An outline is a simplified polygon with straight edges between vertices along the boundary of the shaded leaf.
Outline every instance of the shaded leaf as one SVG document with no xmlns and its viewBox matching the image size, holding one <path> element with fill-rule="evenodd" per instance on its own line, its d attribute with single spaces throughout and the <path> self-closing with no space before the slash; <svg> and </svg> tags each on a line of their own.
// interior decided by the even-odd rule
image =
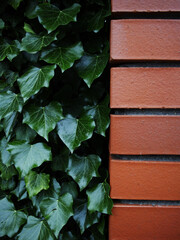
<svg viewBox="0 0 180 240">
<path fill-rule="evenodd" d="M 58 199 L 58 200 L 54 198 L 47 198 L 42 200 L 40 204 L 40 208 L 43 215 L 46 218 L 49 225 L 54 232 L 55 236 L 57 237 L 59 233 L 62 228 L 67 222 L 68 220 L 73 214 L 72 206 L 73 202 L 72 196 L 68 193 L 63 195 Z"/>
<path fill-rule="evenodd" d="M 10 135 L 13 131 L 13 129 L 17 121 L 17 112 L 12 112 L 14 113 L 11 113 L 4 118 L 3 125 L 5 134 L 7 138 L 10 139 L 7 137 L 10 137 Z"/>
<path fill-rule="evenodd" d="M 25 181 L 21 179 L 18 183 L 17 187 L 10 193 L 12 193 L 17 196 L 17 197 L 19 200 L 23 200 L 23 199 L 27 198 L 27 193 L 25 183 Z"/>
<path fill-rule="evenodd" d="M 0 162 L 0 167 L 1 175 L 2 179 L 7 180 L 9 180 L 13 176 L 18 174 L 16 169 L 15 169 L 14 165 L 11 165 L 7 167 L 6 165 Z"/>
<path fill-rule="evenodd" d="M 57 128 L 58 134 L 61 139 L 64 143 L 69 149 L 72 152 L 78 147 L 81 145 L 81 142 L 86 140 L 92 137 L 93 131 L 95 127 L 95 122 L 94 122 L 92 117 L 87 115 L 82 115 L 79 119 L 73 118 L 66 118 L 62 120 L 57 124 Z"/>
<path fill-rule="evenodd" d="M 37 134 L 36 132 L 27 125 L 23 124 L 22 124 L 17 127 L 15 132 L 16 136 L 16 140 L 31 142 L 33 141 Z"/>
<path fill-rule="evenodd" d="M 108 61 L 109 55 L 105 53 L 103 53 L 98 55 L 94 54 L 85 54 L 79 61 L 75 66 L 75 70 L 76 69 L 78 74 L 85 82 L 88 86 L 89 87 L 90 87 L 94 80 L 98 78 L 103 73 L 104 69 L 106 66 Z"/>
<path fill-rule="evenodd" d="M 35 34 L 35 33 L 32 28 L 28 23 L 24 23 L 24 28 L 25 32 Z"/>
<path fill-rule="evenodd" d="M 10 153 L 7 151 L 7 145 L 8 147 L 7 139 L 4 137 L 0 142 L 0 157 L 2 161 L 2 163 L 6 165 L 6 166 L 10 166 L 12 164 L 11 157 Z"/>
<path fill-rule="evenodd" d="M 13 161 L 14 161 L 15 166 L 18 171 L 20 175 L 20 176 L 24 176 L 29 173 L 29 171 L 33 168 L 40 166 L 43 162 L 52 160 L 52 157 L 50 147 L 43 143 L 37 143 L 33 145 L 31 145 L 22 141 L 17 141 L 9 143 L 8 150 L 9 151 L 11 152 Z"/>
<path fill-rule="evenodd" d="M 68 182 L 63 182 L 61 185 L 61 195 L 65 194 L 66 193 L 70 193 L 72 195 L 73 199 L 73 200 L 77 198 L 78 194 L 78 191 L 76 183 L 72 181 Z"/>
<path fill-rule="evenodd" d="M 0 30 L 4 28 L 5 24 L 3 20 L 1 18 L 0 20 Z"/>
<path fill-rule="evenodd" d="M 55 240 L 55 238 L 50 228 L 45 220 L 43 220 L 36 218 L 32 216 L 29 216 L 27 222 L 27 224 L 23 227 L 22 231 L 18 234 L 18 239 L 21 240 L 46 240 Z"/>
<path fill-rule="evenodd" d="M 11 177 L 11 178 L 7 180 L 3 179 L 0 179 L 0 189 L 2 190 L 6 190 L 4 191 L 9 190 L 7 191 L 11 190 L 10 191 L 14 189 L 16 185 L 16 182 L 14 177 Z"/>
<path fill-rule="evenodd" d="M 69 68 L 73 66 L 75 60 L 77 60 L 81 58 L 83 54 L 83 48 L 81 42 L 79 42 L 75 44 L 70 46 L 65 46 L 51 47 L 50 49 L 44 50 L 42 51 L 41 56 L 41 60 L 43 60 L 48 63 L 57 64 L 58 64 L 62 71 L 63 72 Z"/>
<path fill-rule="evenodd" d="M 6 42 L 0 43 L 0 61 L 2 61 L 7 57 L 10 61 L 18 55 L 19 52 L 18 43 L 19 45 L 18 41 L 14 40 L 16 41 L 12 42 L 12 44 L 10 44 Z"/>
<path fill-rule="evenodd" d="M 39 22 L 43 25 L 44 28 L 48 30 L 48 32 L 51 32 L 55 30 L 58 26 L 62 25 L 66 25 L 71 22 L 73 21 L 73 22 L 77 20 L 77 14 L 80 10 L 80 5 L 76 3 L 75 3 L 69 8 L 62 10 L 53 5 L 48 3 L 43 3 L 45 4 L 40 4 L 37 8 L 37 13 Z"/>
<path fill-rule="evenodd" d="M 105 182 L 97 184 L 95 187 L 94 187 L 86 191 L 86 192 L 88 196 L 88 209 L 90 212 L 94 212 L 96 211 L 107 214 L 111 214 L 111 210 L 113 206 L 113 203 L 110 197 L 109 198 L 110 187 L 108 183 Z"/>
<path fill-rule="evenodd" d="M 44 34 L 35 35 L 37 34 L 30 33 L 28 32 L 22 40 L 21 47 L 21 51 L 25 51 L 31 53 L 36 53 L 42 49 L 43 48 L 47 46 L 55 40 L 57 40 L 56 36 L 57 34 L 57 33 L 42 35 Z"/>
<path fill-rule="evenodd" d="M 5 93 L 0 93 L 0 120 L 5 117 L 9 115 L 8 114 L 16 111 L 21 112 L 23 105 L 23 101 L 20 95 L 16 94 L 12 92 L 9 91 Z"/>
<path fill-rule="evenodd" d="M 57 67 L 54 65 L 50 65 L 52 66 L 46 66 L 41 68 L 35 67 L 30 67 L 19 79 L 18 77 L 18 82 L 22 96 L 25 101 L 28 99 L 33 95 L 39 92 L 39 90 L 43 87 L 48 87 L 49 85 L 50 80 L 53 78 L 54 74 L 54 69 Z"/>
<path fill-rule="evenodd" d="M 27 124 L 39 134 L 47 140 L 48 140 L 48 133 L 50 132 L 56 127 L 56 123 L 62 119 L 63 119 L 62 109 L 61 105 L 57 102 L 51 102 L 48 106 L 44 107 L 37 107 L 32 105 L 27 108 L 24 114 L 23 118 L 23 122 Z"/>
<path fill-rule="evenodd" d="M 18 8 L 20 4 L 23 0 L 8 0 L 9 4 L 15 9 L 17 9 Z"/>
<path fill-rule="evenodd" d="M 97 177 L 99 176 L 98 171 L 98 169 L 101 163 L 101 160 L 99 156 L 95 155 L 90 155 L 81 157 L 76 155 L 71 155 L 68 160 L 68 166 L 66 170 L 67 174 L 69 175 L 76 181 L 80 188 L 80 192 L 81 191 L 86 187 L 93 177 Z"/>
<path fill-rule="evenodd" d="M 49 187 L 50 176 L 49 174 L 41 173 L 39 174 L 33 171 L 30 171 L 25 177 L 25 181 L 27 190 L 30 198 L 36 195 L 42 190 L 47 190 Z"/>
<path fill-rule="evenodd" d="M 2 198 L 4 199 L 0 200 L 0 212 L 1 210 L 0 218 L 0 237 L 7 235 L 8 237 L 12 237 L 15 233 L 17 233 L 21 225 L 25 223 L 27 216 L 21 211 L 15 209 L 14 204 L 7 199 L 8 198 Z"/>
</svg>

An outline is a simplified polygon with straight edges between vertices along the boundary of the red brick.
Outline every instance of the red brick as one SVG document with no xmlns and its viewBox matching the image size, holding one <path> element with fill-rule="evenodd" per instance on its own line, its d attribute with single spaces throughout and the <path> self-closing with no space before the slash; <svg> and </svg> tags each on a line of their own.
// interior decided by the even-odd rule
<svg viewBox="0 0 180 240">
<path fill-rule="evenodd" d="M 130 115 L 126 116 L 111 115 L 110 136 L 110 153 L 113 154 L 138 155 L 157 154 L 175 154 L 173 155 L 180 154 L 180 116 L 156 116 L 152 115 L 146 116 L 141 115 L 137 116 Z"/>
<path fill-rule="evenodd" d="M 110 58 L 112 62 L 126 61 L 159 60 L 180 60 L 180 20 L 147 19 L 141 20 L 129 19 L 127 20 L 112 20 L 111 23 L 110 46 Z"/>
<path fill-rule="evenodd" d="M 149 161 L 132 161 L 116 160 L 110 159 L 110 176 L 111 194 L 111 198 L 116 199 L 128 199 L 157 200 L 180 200 L 180 162 L 171 162 Z"/>
<path fill-rule="evenodd" d="M 109 240 L 180 240 L 180 206 L 154 206 L 148 205 L 144 206 L 134 205 L 125 205 L 115 204 L 113 208 L 112 215 L 109 222 Z"/>
<path fill-rule="evenodd" d="M 110 107 L 113 108 L 180 108 L 180 68 L 112 68 L 111 71 L 110 97 Z"/>
<path fill-rule="evenodd" d="M 111 0 L 112 12 L 112 13 L 131 12 L 168 12 L 172 11 L 173 12 L 180 11 L 180 1 L 178 0 L 140 0 L 142 1 L 136 0 Z"/>
</svg>

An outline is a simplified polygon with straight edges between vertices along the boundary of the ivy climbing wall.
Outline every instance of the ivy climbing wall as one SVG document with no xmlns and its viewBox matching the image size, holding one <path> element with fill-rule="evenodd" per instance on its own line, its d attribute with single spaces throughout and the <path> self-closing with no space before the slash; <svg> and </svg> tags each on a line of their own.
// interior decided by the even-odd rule
<svg viewBox="0 0 180 240">
<path fill-rule="evenodd" d="M 109 240 L 180 240 L 180 234 L 180 0 L 166 0 L 111 0 L 112 15 L 110 37 L 110 100 L 111 114 L 110 137 L 110 158 L 109 162 L 110 172 L 111 197 L 115 203 L 109 221 Z"/>
</svg>

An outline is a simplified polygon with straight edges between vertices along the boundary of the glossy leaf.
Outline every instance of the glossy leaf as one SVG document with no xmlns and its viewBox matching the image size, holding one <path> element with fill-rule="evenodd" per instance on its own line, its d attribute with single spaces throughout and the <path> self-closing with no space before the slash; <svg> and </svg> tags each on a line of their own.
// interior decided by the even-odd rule
<svg viewBox="0 0 180 240">
<path fill-rule="evenodd" d="M 39 174 L 33 171 L 30 171 L 28 175 L 25 176 L 25 181 L 27 190 L 30 198 L 36 195 L 42 190 L 47 190 L 49 187 L 50 176 L 49 174 L 41 173 Z"/>
<path fill-rule="evenodd" d="M 0 200 L 0 213 L 1 211 L 0 218 L 0 237 L 2 237 L 6 235 L 9 237 L 11 237 L 16 233 L 17 233 L 22 224 L 24 224 L 26 220 L 27 216 L 21 211 L 15 209 L 14 204 L 7 199 L 8 198 L 2 198 L 4 199 Z"/>
<path fill-rule="evenodd" d="M 66 25 L 71 22 L 73 22 L 77 20 L 77 14 L 80 10 L 80 5 L 76 3 L 75 3 L 69 8 L 62 10 L 53 5 L 48 3 L 43 3 L 45 4 L 40 4 L 37 8 L 37 13 L 39 21 L 43 26 L 46 29 L 50 32 L 54 31 L 58 26 Z"/>
<path fill-rule="evenodd" d="M 18 184 L 16 188 L 11 192 L 15 195 L 17 195 L 15 196 L 19 199 L 17 200 L 22 200 L 26 198 L 27 198 L 27 193 L 25 184 L 24 180 L 21 179 Z"/>
<path fill-rule="evenodd" d="M 18 240 L 46 240 L 55 240 L 55 238 L 49 226 L 46 221 L 46 220 L 39 219 L 33 216 L 29 216 L 27 222 L 27 223 L 23 228 L 21 232 L 20 232 L 18 236 Z"/>
<path fill-rule="evenodd" d="M 61 105 L 57 102 L 51 102 L 48 106 L 44 107 L 29 106 L 24 113 L 23 122 L 27 124 L 39 134 L 47 140 L 48 140 L 48 133 L 52 131 L 56 126 L 56 123 L 62 119 L 63 119 L 62 109 Z"/>
<path fill-rule="evenodd" d="M 43 215 L 46 218 L 49 225 L 54 232 L 55 236 L 57 237 L 59 233 L 62 228 L 67 222 L 68 220 L 73 214 L 72 206 L 73 202 L 72 196 L 68 193 L 63 195 L 58 199 L 58 200 L 54 198 L 47 198 L 42 200 L 40 204 L 40 208 Z"/>
<path fill-rule="evenodd" d="M 93 177 L 97 177 L 99 176 L 98 171 L 98 169 L 101 163 L 101 160 L 99 156 L 95 155 L 90 155 L 82 157 L 75 155 L 71 155 L 68 160 L 68 166 L 66 172 L 76 181 L 80 188 L 80 191 L 82 191 L 88 184 Z"/>
<path fill-rule="evenodd" d="M 89 87 L 90 87 L 94 80 L 101 76 L 102 72 L 103 74 L 104 69 L 106 66 L 108 61 L 109 55 L 105 53 L 103 53 L 98 55 L 94 54 L 93 55 L 87 54 L 85 54 L 75 66 L 75 70 L 76 69 L 78 74 L 85 82 L 88 86 Z"/>
<path fill-rule="evenodd" d="M 73 45 L 67 46 L 65 46 L 53 47 L 49 49 L 45 50 L 42 51 L 41 55 L 41 59 L 48 63 L 60 65 L 58 66 L 60 67 L 62 72 L 73 66 L 74 62 L 82 57 L 83 53 L 83 48 L 81 42 L 79 42 Z"/>
<path fill-rule="evenodd" d="M 94 187 L 86 191 L 86 192 L 88 196 L 88 209 L 90 212 L 94 212 L 96 211 L 107 214 L 111 214 L 111 210 L 113 206 L 113 203 L 110 197 L 109 198 L 110 187 L 108 183 L 105 182 L 97 184 L 95 187 Z"/>
<path fill-rule="evenodd" d="M 8 116 L 8 114 L 16 111 L 21 112 L 23 105 L 23 101 L 20 95 L 16 94 L 12 92 L 8 91 L 9 92 L 0 93 L 0 121 L 3 118 Z"/>
<path fill-rule="evenodd" d="M 81 231 L 81 235 L 85 230 L 86 229 L 99 221 L 101 214 L 99 213 L 90 213 L 87 208 L 87 203 L 86 201 L 82 199 L 78 199 L 77 201 L 76 199 L 74 210 L 74 215 L 73 217 L 74 219 L 77 223 Z"/>
<path fill-rule="evenodd" d="M 109 127 L 110 121 L 109 115 L 110 111 L 110 109 L 108 105 L 109 103 L 109 97 L 106 97 L 101 103 L 97 105 L 92 107 L 88 107 L 87 110 L 89 111 L 87 111 L 89 115 L 93 116 L 95 121 L 96 125 L 95 131 L 103 136 L 105 136 L 105 133 L 108 127 Z"/>
<path fill-rule="evenodd" d="M 15 169 L 14 165 L 11 165 L 7 167 L 6 165 L 1 162 L 0 163 L 0 170 L 2 179 L 7 180 L 11 179 L 13 176 L 18 174 L 16 169 Z"/>
<path fill-rule="evenodd" d="M 43 162 L 52 160 L 52 157 L 50 147 L 43 143 L 37 143 L 33 145 L 31 145 L 22 141 L 17 141 L 9 144 L 8 151 L 10 151 L 12 155 L 12 158 L 14 162 L 14 164 L 19 173 L 20 176 L 24 176 L 29 173 L 29 171 L 33 168 L 40 166 Z"/>
<path fill-rule="evenodd" d="M 10 135 L 13 131 L 13 129 L 15 125 L 17 122 L 17 116 L 18 116 L 17 112 L 12 112 L 14 113 L 11 113 L 4 118 L 3 125 L 5 134 L 7 138 L 11 136 Z"/>
<path fill-rule="evenodd" d="M 7 150 L 8 143 L 6 138 L 4 137 L 5 138 L 1 139 L 0 144 L 0 159 L 3 161 L 1 162 L 7 166 L 10 166 L 12 163 L 11 159 L 11 155 L 10 154 Z"/>
<path fill-rule="evenodd" d="M 48 87 L 49 85 L 50 80 L 52 79 L 54 75 L 54 71 L 56 67 L 55 65 L 50 65 L 52 66 L 46 66 L 41 68 L 35 67 L 30 67 L 19 79 L 18 77 L 18 82 L 22 96 L 25 101 L 31 97 L 33 95 L 39 92 L 39 90 L 43 87 Z"/>
<path fill-rule="evenodd" d="M 6 42 L 0 43 L 0 61 L 2 61 L 7 57 L 10 61 L 18 55 L 19 51 L 18 44 L 20 44 L 16 41 L 15 41 L 13 42 L 11 43 L 13 44 L 10 44 Z"/>
<path fill-rule="evenodd" d="M 28 32 L 22 40 L 21 47 L 21 51 L 25 51 L 31 53 L 35 53 L 39 51 L 43 48 L 46 47 L 55 40 L 57 40 L 56 36 L 57 34 L 57 33 L 42 35 L 44 34 L 35 35 L 37 34 L 30 33 Z"/>
<path fill-rule="evenodd" d="M 84 115 L 79 118 L 80 119 L 70 118 L 66 118 L 62 120 L 57 124 L 57 128 L 58 134 L 61 139 L 64 143 L 69 149 L 72 152 L 78 147 L 80 146 L 82 141 L 84 141 L 92 137 L 93 131 L 95 127 L 95 122 L 94 122 L 92 117 L 87 115 Z"/>
</svg>

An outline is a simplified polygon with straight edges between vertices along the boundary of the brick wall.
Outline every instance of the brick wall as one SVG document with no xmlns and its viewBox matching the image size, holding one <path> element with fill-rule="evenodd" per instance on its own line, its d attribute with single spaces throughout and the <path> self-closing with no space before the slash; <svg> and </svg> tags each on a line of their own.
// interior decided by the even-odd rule
<svg viewBox="0 0 180 240">
<path fill-rule="evenodd" d="M 112 0 L 112 14 L 110 38 L 110 61 L 111 65 L 110 88 L 111 123 L 110 130 L 110 175 L 111 197 L 114 201 L 114 206 L 109 221 L 109 240 L 180 240 L 180 0 Z"/>
</svg>

